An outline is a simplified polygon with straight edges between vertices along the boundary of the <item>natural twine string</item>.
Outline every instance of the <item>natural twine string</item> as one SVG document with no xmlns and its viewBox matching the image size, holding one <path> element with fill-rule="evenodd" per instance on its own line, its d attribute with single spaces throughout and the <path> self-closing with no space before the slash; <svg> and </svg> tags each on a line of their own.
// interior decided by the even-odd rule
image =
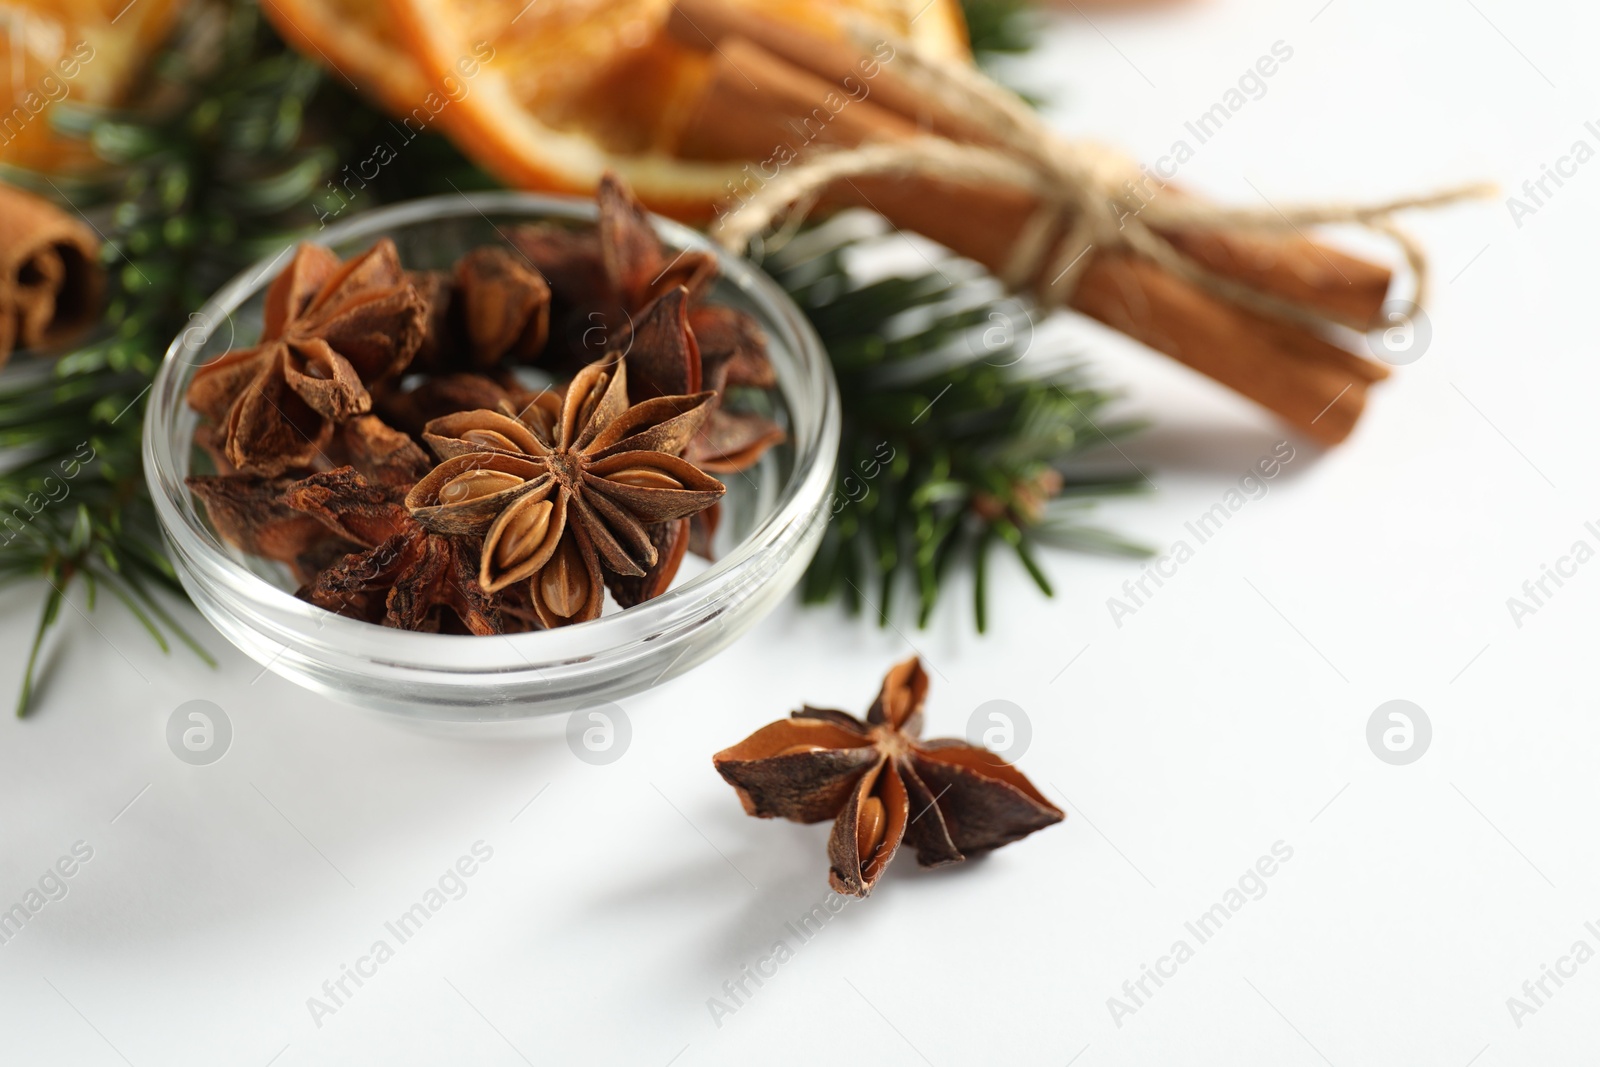
<svg viewBox="0 0 1600 1067">
<path fill-rule="evenodd" d="M 970 185 L 1003 184 L 1024 190 L 1039 199 L 1040 209 L 1025 227 L 1000 278 L 1013 290 L 1034 285 L 1036 298 L 1048 309 L 1068 302 L 1094 251 L 1128 250 L 1148 258 L 1170 273 L 1237 305 L 1279 319 L 1317 328 L 1335 321 L 1327 315 L 1217 275 L 1178 250 L 1160 231 L 1200 230 L 1300 234 L 1303 226 L 1350 223 L 1395 242 L 1414 276 L 1413 306 L 1421 307 L 1428 293 L 1428 261 L 1420 245 L 1392 221 L 1395 213 L 1496 195 L 1493 184 L 1475 183 L 1430 194 L 1371 204 L 1331 203 L 1255 209 L 1227 208 L 1168 190 L 1143 198 L 1136 191 L 1148 178 L 1132 160 L 1105 145 L 1061 139 L 1021 99 L 969 66 L 930 56 L 911 43 L 896 40 L 895 68 L 914 88 L 989 137 L 992 143 L 968 144 L 933 136 L 820 152 L 771 181 L 713 227 L 711 235 L 727 248 L 740 250 L 782 215 L 793 228 L 813 210 L 824 192 L 838 181 L 865 176 L 916 176 Z M 868 48 L 882 38 L 861 39 Z"/>
</svg>

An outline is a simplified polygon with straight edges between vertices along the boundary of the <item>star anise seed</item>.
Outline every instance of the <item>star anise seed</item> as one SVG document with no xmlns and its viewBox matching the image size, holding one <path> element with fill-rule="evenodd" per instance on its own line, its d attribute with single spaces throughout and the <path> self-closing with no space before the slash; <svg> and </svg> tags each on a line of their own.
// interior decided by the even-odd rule
<svg viewBox="0 0 1600 1067">
<path fill-rule="evenodd" d="M 987 750 L 959 740 L 918 740 L 929 679 L 915 656 L 892 668 L 864 722 L 841 711 L 805 707 L 712 757 L 717 771 L 735 788 L 748 814 L 763 818 L 780 817 L 806 823 L 835 820 L 829 842 L 830 882 L 835 892 L 863 897 L 870 892 L 902 843 L 914 846 L 920 866 L 939 866 L 1002 846 L 1062 820 L 1065 815 L 1011 765 Z"/>
</svg>

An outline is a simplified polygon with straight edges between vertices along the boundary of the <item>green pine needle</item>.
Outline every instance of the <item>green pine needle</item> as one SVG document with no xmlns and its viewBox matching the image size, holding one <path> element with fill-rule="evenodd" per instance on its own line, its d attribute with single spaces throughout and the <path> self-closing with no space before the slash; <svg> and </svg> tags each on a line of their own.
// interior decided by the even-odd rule
<svg viewBox="0 0 1600 1067">
<path fill-rule="evenodd" d="M 974 55 L 981 65 L 996 56 L 1011 55 L 1030 51 L 1036 46 L 1039 32 L 1039 15 L 1031 0 L 961 0 Z"/>
<path fill-rule="evenodd" d="M 832 357 L 843 401 L 843 427 L 833 508 L 835 514 L 801 588 L 810 604 L 840 598 L 853 613 L 867 606 L 869 588 L 878 592 L 873 609 L 886 626 L 895 612 L 896 576 L 903 572 L 910 584 L 919 626 L 929 621 L 949 568 L 969 559 L 974 577 L 974 619 L 980 633 L 987 628 L 988 555 L 1000 544 L 1008 546 L 1042 593 L 1052 595 L 1052 585 L 1034 555 L 1036 545 L 1066 545 L 1092 551 L 1143 554 L 1143 550 L 1080 521 L 1095 497 L 1138 489 L 1139 475 L 1109 478 L 1082 473 L 1082 455 L 1138 428 L 1106 413 L 1114 397 L 1088 383 L 1082 368 L 1024 350 L 992 325 L 1019 318 L 1015 302 L 1000 298 L 984 278 L 945 279 L 954 270 L 859 281 L 846 262 L 888 239 L 863 239 L 850 219 L 842 218 L 806 233 L 764 263 L 808 315 Z"/>
</svg>

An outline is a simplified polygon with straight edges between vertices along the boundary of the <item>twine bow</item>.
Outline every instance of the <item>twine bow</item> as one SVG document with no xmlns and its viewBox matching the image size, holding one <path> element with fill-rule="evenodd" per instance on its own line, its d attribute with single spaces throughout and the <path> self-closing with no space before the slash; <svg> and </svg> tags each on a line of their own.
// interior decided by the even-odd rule
<svg viewBox="0 0 1600 1067">
<path fill-rule="evenodd" d="M 1061 139 L 1022 99 L 966 65 L 931 56 L 910 42 L 894 41 L 896 71 L 947 114 L 961 116 L 965 126 L 982 131 L 983 143 L 964 143 L 933 135 L 820 152 L 775 178 L 711 228 L 714 239 L 737 251 L 782 216 L 794 227 L 812 211 L 826 189 L 839 181 L 861 176 L 918 176 L 964 184 L 1000 183 L 1024 190 L 1040 202 L 1035 216 L 1023 230 L 1000 277 L 1014 291 L 1032 286 L 1036 298 L 1047 310 L 1068 302 L 1094 251 L 1128 250 L 1150 259 L 1169 272 L 1241 307 L 1304 326 L 1319 327 L 1336 322 L 1328 315 L 1217 275 L 1176 248 L 1162 231 L 1247 231 L 1284 236 L 1301 235 L 1303 226 L 1350 223 L 1395 242 L 1415 276 L 1412 306 L 1422 306 L 1428 291 L 1428 261 L 1419 244 L 1392 221 L 1398 212 L 1496 195 L 1493 184 L 1475 183 L 1430 194 L 1371 204 L 1324 204 L 1254 209 L 1229 208 L 1174 191 L 1161 182 L 1154 196 L 1140 196 L 1139 186 L 1151 180 L 1131 159 L 1107 146 Z M 857 34 L 857 43 L 877 42 Z"/>
</svg>

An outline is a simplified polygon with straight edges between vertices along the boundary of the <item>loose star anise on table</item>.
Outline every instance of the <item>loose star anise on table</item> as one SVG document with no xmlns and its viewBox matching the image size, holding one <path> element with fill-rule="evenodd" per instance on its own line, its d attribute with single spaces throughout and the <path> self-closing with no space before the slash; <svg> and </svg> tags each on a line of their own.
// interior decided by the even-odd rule
<svg viewBox="0 0 1600 1067">
<path fill-rule="evenodd" d="M 1042 795 L 1016 768 L 987 750 L 956 739 L 918 740 L 929 679 L 915 656 L 891 668 L 864 722 L 842 711 L 805 707 L 712 757 L 717 771 L 736 789 L 747 813 L 762 818 L 781 817 L 804 823 L 835 820 L 829 842 L 830 882 L 836 892 L 862 897 L 868 895 L 903 841 L 916 848 L 919 866 L 940 866 L 1005 845 L 1062 820 L 1065 814 Z"/>
<path fill-rule="evenodd" d="M 188 403 L 216 427 L 226 461 L 239 472 L 271 477 L 312 465 L 331 438 L 335 426 L 368 412 L 372 401 L 366 387 L 397 373 L 409 363 L 422 339 L 426 306 L 401 268 L 394 242 L 385 238 L 364 254 L 342 264 L 332 252 L 320 246 L 301 243 L 288 266 L 267 289 L 261 342 L 252 347 L 228 352 L 198 369 L 188 389 Z"/>
<path fill-rule="evenodd" d="M 633 406 L 628 403 L 626 360 L 586 366 L 568 386 L 553 424 L 546 407 L 533 403 L 520 417 L 485 409 L 446 416 L 429 423 L 424 436 L 443 462 L 413 488 L 405 500 L 417 522 L 438 534 L 484 538 L 478 583 L 490 594 L 524 582 L 538 621 L 547 628 L 587 621 L 600 615 L 606 574 L 649 581 L 665 562 L 652 530 L 709 508 L 726 488 L 680 456 L 706 417 L 711 394 L 658 397 Z"/>
</svg>

